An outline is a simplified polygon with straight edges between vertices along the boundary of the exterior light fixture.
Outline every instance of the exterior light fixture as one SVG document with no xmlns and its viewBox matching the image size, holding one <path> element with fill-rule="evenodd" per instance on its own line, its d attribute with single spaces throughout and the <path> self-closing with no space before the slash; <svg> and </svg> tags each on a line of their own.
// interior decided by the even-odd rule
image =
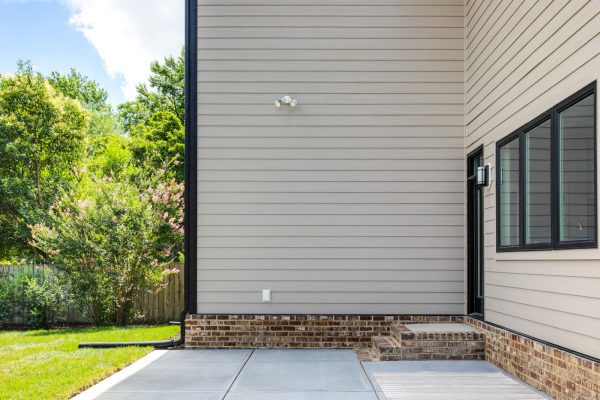
<svg viewBox="0 0 600 400">
<path fill-rule="evenodd" d="M 476 185 L 482 187 L 480 186 L 486 187 L 490 186 L 491 180 L 490 178 L 491 164 L 487 164 L 485 165 L 477 168 L 476 179 Z"/>
<path fill-rule="evenodd" d="M 284 104 L 288 105 L 291 107 L 295 107 L 299 104 L 298 103 L 297 99 L 293 99 L 291 96 L 287 95 L 279 99 L 274 101 L 274 105 L 278 108 L 279 108 Z"/>
</svg>

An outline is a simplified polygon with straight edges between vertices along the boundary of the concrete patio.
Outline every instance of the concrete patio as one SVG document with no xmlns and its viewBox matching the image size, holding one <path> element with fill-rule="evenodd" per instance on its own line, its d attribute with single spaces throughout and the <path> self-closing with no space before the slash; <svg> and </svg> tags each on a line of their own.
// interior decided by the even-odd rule
<svg viewBox="0 0 600 400">
<path fill-rule="evenodd" d="M 360 362 L 352 350 L 262 350 L 202 350 L 156 351 L 79 395 L 74 399 L 131 400 L 178 399 L 215 400 L 360 400 L 405 399 L 424 400 L 435 399 L 528 400 L 548 398 L 485 361 L 426 361 Z"/>
</svg>

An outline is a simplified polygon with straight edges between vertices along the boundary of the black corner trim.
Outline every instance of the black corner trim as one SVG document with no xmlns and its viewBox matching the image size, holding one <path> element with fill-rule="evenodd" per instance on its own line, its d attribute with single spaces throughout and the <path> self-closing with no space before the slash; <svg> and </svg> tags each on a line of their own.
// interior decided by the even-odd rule
<svg viewBox="0 0 600 400">
<path fill-rule="evenodd" d="M 185 74 L 185 211 L 184 224 L 185 228 L 184 245 L 185 262 L 184 267 L 184 292 L 185 312 L 195 315 L 197 308 L 197 184 L 197 52 L 198 12 L 197 0 L 186 0 Z"/>
</svg>

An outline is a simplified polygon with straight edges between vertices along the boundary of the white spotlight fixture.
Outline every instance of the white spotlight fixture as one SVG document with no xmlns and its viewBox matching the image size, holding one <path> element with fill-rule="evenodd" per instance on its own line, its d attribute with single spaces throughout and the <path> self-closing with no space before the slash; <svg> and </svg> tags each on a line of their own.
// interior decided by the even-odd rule
<svg viewBox="0 0 600 400">
<path fill-rule="evenodd" d="M 274 105 L 278 108 L 280 108 L 282 104 L 288 105 L 291 107 L 295 107 L 299 104 L 298 103 L 297 99 L 293 99 L 291 96 L 287 95 L 279 99 L 274 101 Z"/>
</svg>

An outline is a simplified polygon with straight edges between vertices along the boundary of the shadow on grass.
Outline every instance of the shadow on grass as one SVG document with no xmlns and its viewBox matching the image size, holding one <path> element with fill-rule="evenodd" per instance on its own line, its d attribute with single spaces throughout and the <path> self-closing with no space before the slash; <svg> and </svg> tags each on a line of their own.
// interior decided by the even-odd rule
<svg viewBox="0 0 600 400">
<path fill-rule="evenodd" d="M 53 328 L 49 330 L 36 330 L 31 332 L 31 336 L 44 336 L 61 335 L 80 334 L 84 333 L 87 334 L 108 332 L 115 331 L 131 331 L 136 329 L 157 327 L 161 325 L 139 326 L 129 326 L 121 327 L 117 326 L 85 327 L 77 327 Z"/>
</svg>

